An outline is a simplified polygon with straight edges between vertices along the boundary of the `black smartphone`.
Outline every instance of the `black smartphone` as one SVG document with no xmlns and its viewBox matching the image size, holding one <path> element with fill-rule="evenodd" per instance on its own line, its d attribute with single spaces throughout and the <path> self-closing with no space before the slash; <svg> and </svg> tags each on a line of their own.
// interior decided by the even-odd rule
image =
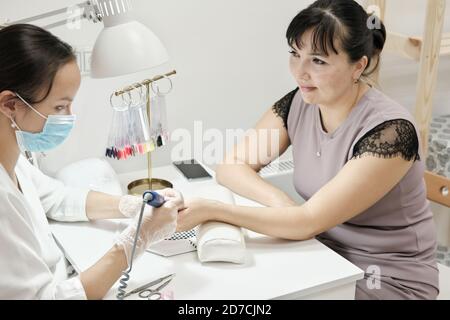
<svg viewBox="0 0 450 320">
<path fill-rule="evenodd" d="M 208 179 L 213 177 L 205 170 L 203 166 L 194 159 L 190 159 L 192 160 L 187 160 L 179 162 L 173 162 L 173 165 L 189 180 L 204 179 Z"/>
</svg>

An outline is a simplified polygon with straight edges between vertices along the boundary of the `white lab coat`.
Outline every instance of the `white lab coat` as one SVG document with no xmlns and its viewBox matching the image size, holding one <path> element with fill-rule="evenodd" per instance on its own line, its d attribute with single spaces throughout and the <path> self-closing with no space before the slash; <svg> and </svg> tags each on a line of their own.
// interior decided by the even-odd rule
<svg viewBox="0 0 450 320">
<path fill-rule="evenodd" d="M 68 279 L 63 254 L 57 246 L 51 234 L 47 218 L 60 221 L 87 221 L 85 207 L 88 190 L 65 187 L 62 183 L 45 175 L 35 167 L 30 164 L 24 157 L 20 155 L 15 171 L 23 193 L 18 190 L 1 164 L 0 171 L 0 299 L 87 299 L 80 280 L 79 276 Z"/>
</svg>

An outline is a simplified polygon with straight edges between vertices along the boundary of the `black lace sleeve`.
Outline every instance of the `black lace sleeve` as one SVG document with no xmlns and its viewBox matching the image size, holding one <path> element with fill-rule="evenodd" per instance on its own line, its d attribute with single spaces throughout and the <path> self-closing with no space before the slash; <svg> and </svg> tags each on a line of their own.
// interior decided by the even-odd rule
<svg viewBox="0 0 450 320">
<path fill-rule="evenodd" d="M 400 119 L 395 120 L 391 120 L 383 123 L 370 131 L 358 141 L 353 150 L 353 155 L 352 159 L 359 158 L 365 155 L 370 155 L 383 158 L 393 158 L 399 156 L 408 161 L 414 160 L 415 161 L 420 160 L 418 139 L 416 131 L 412 123 L 406 120 Z"/>
<path fill-rule="evenodd" d="M 287 127 L 287 121 L 290 109 L 293 99 L 299 88 L 297 88 L 289 93 L 280 100 L 274 104 L 272 108 L 273 112 L 283 120 L 284 126 L 286 129 Z"/>
</svg>

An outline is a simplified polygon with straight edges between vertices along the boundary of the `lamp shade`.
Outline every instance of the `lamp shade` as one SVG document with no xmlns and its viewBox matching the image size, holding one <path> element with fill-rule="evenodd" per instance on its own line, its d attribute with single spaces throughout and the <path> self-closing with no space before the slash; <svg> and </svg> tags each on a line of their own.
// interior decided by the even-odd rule
<svg viewBox="0 0 450 320">
<path fill-rule="evenodd" d="M 162 64 L 169 60 L 168 54 L 165 48 L 159 39 L 151 30 L 141 23 L 128 17 L 128 15 L 104 16 L 104 27 L 97 39 L 94 46 L 91 57 L 91 78 L 106 78 L 129 74 L 152 68 Z"/>
</svg>

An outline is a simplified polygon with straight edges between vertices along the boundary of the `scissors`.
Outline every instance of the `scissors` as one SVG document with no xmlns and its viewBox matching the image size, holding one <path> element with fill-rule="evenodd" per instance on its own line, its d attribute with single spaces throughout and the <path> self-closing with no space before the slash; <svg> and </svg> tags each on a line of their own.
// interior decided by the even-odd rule
<svg viewBox="0 0 450 320">
<path fill-rule="evenodd" d="M 160 300 L 162 296 L 161 292 L 160 291 L 165 287 L 168 285 L 175 275 L 176 274 L 172 274 L 165 276 L 150 282 L 150 283 L 144 285 L 135 289 L 124 295 L 124 298 L 130 296 L 130 295 L 138 293 L 140 298 L 142 298 L 150 300 Z M 164 282 L 155 289 L 151 289 L 149 288 L 159 283 Z"/>
</svg>

